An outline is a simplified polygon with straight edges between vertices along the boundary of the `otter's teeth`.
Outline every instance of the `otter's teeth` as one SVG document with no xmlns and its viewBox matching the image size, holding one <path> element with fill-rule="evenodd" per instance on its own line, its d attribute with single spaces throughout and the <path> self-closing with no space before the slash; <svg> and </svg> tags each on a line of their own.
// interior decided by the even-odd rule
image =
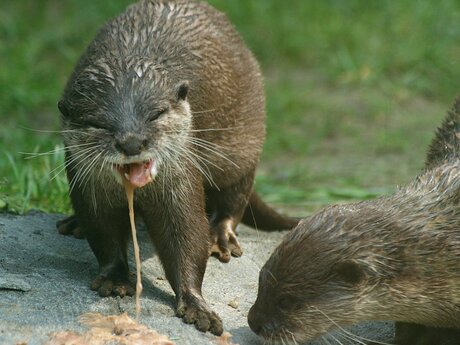
<svg viewBox="0 0 460 345">
<path fill-rule="evenodd" d="M 127 180 L 129 181 L 130 178 L 129 177 L 128 172 L 127 174 L 125 171 L 124 176 L 126 179 Z"/>
</svg>

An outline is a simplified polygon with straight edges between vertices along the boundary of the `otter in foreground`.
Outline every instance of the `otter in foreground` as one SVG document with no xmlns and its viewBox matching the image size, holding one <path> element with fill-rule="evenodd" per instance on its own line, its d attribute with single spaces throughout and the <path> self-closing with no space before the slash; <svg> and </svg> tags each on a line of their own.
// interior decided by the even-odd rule
<svg viewBox="0 0 460 345">
<path fill-rule="evenodd" d="M 402 345 L 442 345 L 442 335 L 447 333 L 460 339 L 460 98 L 452 108 L 432 143 L 427 157 L 425 169 L 414 180 L 391 195 L 370 201 L 331 206 L 304 220 L 291 232 L 287 234 L 260 272 L 258 296 L 248 315 L 248 322 L 253 331 L 268 340 L 295 341 L 300 342 L 314 339 L 334 329 L 368 320 L 396 320 L 395 343 Z"/>
<path fill-rule="evenodd" d="M 79 229 L 87 239 L 98 261 L 101 271 L 90 287 L 103 295 L 134 295 L 134 283 L 130 280 L 127 256 L 130 224 L 123 181 L 136 188 L 134 202 L 136 213 L 142 217 L 162 262 L 167 278 L 176 295 L 178 316 L 188 323 L 194 323 L 199 330 L 221 335 L 223 326 L 220 319 L 208 306 L 202 296 L 201 287 L 208 257 L 212 252 L 225 262 L 242 253 L 234 231 L 240 221 L 268 230 L 291 229 L 297 222 L 279 215 L 260 200 L 253 190 L 254 175 L 265 136 L 265 103 L 261 74 L 256 60 L 225 16 L 205 3 L 181 0 L 145 0 L 133 5 L 101 29 L 78 62 L 58 104 L 62 115 L 63 136 L 66 149 L 66 169 L 70 187 L 70 195 L 75 214 L 59 224 L 61 232 L 68 233 Z"/>
</svg>

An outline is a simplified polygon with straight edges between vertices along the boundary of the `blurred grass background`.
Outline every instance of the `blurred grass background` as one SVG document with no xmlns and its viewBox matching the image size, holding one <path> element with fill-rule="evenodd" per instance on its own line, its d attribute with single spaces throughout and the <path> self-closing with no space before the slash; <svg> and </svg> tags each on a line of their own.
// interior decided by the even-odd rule
<svg viewBox="0 0 460 345">
<path fill-rule="evenodd" d="M 266 200 L 295 212 L 308 213 L 322 204 L 368 198 L 393 190 L 396 185 L 404 183 L 423 166 L 424 154 L 435 129 L 460 90 L 460 2 L 453 0 L 430 1 L 306 0 L 208 0 L 213 5 L 226 13 L 242 35 L 261 63 L 266 81 L 268 124 L 267 140 L 257 177 L 256 187 Z M 9 210 L 21 212 L 34 208 L 55 212 L 70 212 L 64 173 L 51 181 L 49 173 L 63 162 L 62 154 L 45 155 L 30 160 L 22 152 L 43 152 L 51 150 L 62 143 L 57 133 L 36 131 L 55 131 L 59 129 L 57 101 L 74 64 L 99 27 L 110 18 L 121 12 L 131 1 L 125 0 L 47 0 L 19 1 L 8 0 L 0 2 L 0 207 L 7 202 Z"/>
</svg>

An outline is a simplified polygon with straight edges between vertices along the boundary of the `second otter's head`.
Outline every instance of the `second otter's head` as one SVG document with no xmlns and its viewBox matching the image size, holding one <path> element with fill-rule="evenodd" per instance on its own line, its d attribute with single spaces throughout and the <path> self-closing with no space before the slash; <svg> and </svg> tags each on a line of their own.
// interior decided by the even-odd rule
<svg viewBox="0 0 460 345">
<path fill-rule="evenodd" d="M 311 340 L 329 331 L 367 319 L 372 319 L 371 310 L 378 314 L 387 306 L 379 307 L 379 288 L 376 288 L 385 273 L 385 268 L 380 266 L 385 266 L 384 249 L 379 253 L 378 239 L 373 239 L 372 231 L 368 231 L 372 226 L 379 227 L 379 214 L 374 214 L 372 209 L 362 208 L 357 204 L 329 207 L 308 219 L 301 221 L 298 226 L 287 235 L 261 270 L 259 280 L 258 296 L 248 315 L 248 322 L 253 331 L 267 340 L 282 342 L 302 341 Z"/>
<path fill-rule="evenodd" d="M 179 157 L 186 155 L 187 137 L 192 124 L 190 107 L 187 98 L 189 88 L 188 81 L 171 78 L 167 70 L 144 59 L 136 58 L 122 60 L 113 58 L 87 62 L 85 66 L 76 69 L 65 90 L 63 99 L 58 104 L 62 114 L 63 134 L 69 159 L 68 163 L 76 170 L 74 183 L 84 183 L 90 178 L 105 176 L 108 171 L 120 182 L 125 179 L 135 187 L 141 187 L 150 182 L 164 165 L 180 161 Z"/>
</svg>

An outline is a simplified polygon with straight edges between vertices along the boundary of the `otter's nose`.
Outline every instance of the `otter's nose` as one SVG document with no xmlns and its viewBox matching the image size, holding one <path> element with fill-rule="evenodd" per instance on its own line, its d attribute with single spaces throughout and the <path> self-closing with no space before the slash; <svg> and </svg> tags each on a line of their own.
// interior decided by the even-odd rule
<svg viewBox="0 0 460 345">
<path fill-rule="evenodd" d="M 147 143 L 147 141 L 146 140 L 136 136 L 132 135 L 122 138 L 124 139 L 119 139 L 117 140 L 115 145 L 117 149 L 118 150 L 128 156 L 134 156 L 140 154 L 145 147 Z"/>
<path fill-rule="evenodd" d="M 248 316 L 248 323 L 252 331 L 257 334 L 260 334 L 262 327 L 261 323 L 258 317 L 257 316 L 257 312 L 255 312 L 254 307 L 254 305 L 250 310 Z"/>
</svg>

